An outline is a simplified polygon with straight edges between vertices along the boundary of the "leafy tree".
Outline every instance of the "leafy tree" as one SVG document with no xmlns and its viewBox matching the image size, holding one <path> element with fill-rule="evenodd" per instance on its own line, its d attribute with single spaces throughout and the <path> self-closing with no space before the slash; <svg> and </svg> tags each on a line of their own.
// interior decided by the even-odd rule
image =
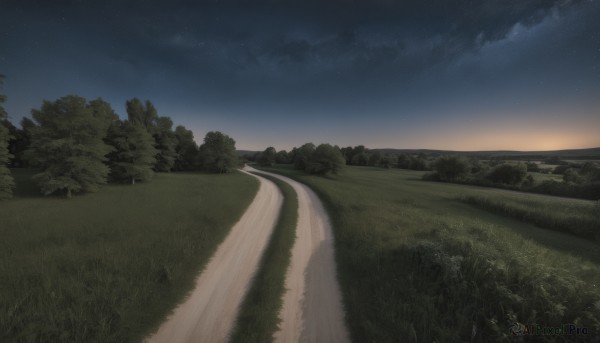
<svg viewBox="0 0 600 343">
<path fill-rule="evenodd" d="M 208 132 L 204 139 L 204 143 L 200 148 L 200 155 L 202 159 L 203 165 L 206 170 L 217 173 L 227 173 L 234 169 L 238 166 L 238 158 L 235 146 L 235 141 L 228 136 L 220 132 L 217 131 L 213 132 Z"/>
<path fill-rule="evenodd" d="M 579 184 L 584 182 L 585 180 L 574 168 L 570 168 L 565 171 L 563 175 L 563 179 L 565 182 L 569 182 Z"/>
<path fill-rule="evenodd" d="M 298 148 L 294 147 L 288 154 L 288 163 L 290 163 L 294 164 L 295 160 L 296 157 L 298 152 Z"/>
<path fill-rule="evenodd" d="M 495 167 L 488 173 L 487 178 L 491 181 L 496 183 L 515 184 L 521 183 L 527 174 L 527 167 L 523 164 L 520 163 L 516 165 L 505 163 Z"/>
<path fill-rule="evenodd" d="M 356 153 L 355 153 L 352 158 L 351 162 L 352 165 L 361 166 L 367 166 L 369 159 L 369 157 L 367 153 L 363 151 L 360 152 Z"/>
<path fill-rule="evenodd" d="M 32 132 L 36 125 L 33 120 L 25 116 L 21 121 L 21 129 L 16 129 L 16 132 L 14 134 L 14 141 L 12 145 L 14 157 L 13 162 L 13 167 L 37 167 L 34 162 L 30 161 L 31 157 L 31 151 L 30 149 Z"/>
<path fill-rule="evenodd" d="M 290 163 L 289 155 L 286 150 L 280 150 L 282 151 L 278 151 L 276 155 L 276 163 L 281 164 L 286 164 Z"/>
<path fill-rule="evenodd" d="M 173 124 L 172 120 L 168 117 L 163 117 L 159 116 L 157 111 L 153 104 L 148 100 L 143 104 L 138 98 L 134 98 L 126 102 L 126 108 L 129 122 L 143 127 L 151 134 L 155 141 L 154 146 L 158 151 L 154 167 L 155 171 L 168 172 L 174 167 L 177 156 L 176 148 L 177 140 L 172 128 Z"/>
<path fill-rule="evenodd" d="M 352 148 L 349 151 L 348 161 L 350 162 L 349 164 L 355 165 L 364 166 L 368 165 L 369 151 L 366 147 L 362 145 L 359 145 Z"/>
<path fill-rule="evenodd" d="M 408 155 L 406 154 L 402 154 L 398 156 L 398 162 L 397 164 L 398 168 L 405 169 L 409 169 L 410 165 L 410 159 Z"/>
<path fill-rule="evenodd" d="M 440 179 L 448 181 L 454 181 L 462 177 L 469 172 L 469 165 L 468 161 L 464 158 L 459 156 L 441 156 L 434 162 L 434 169 L 437 173 Z"/>
<path fill-rule="evenodd" d="M 198 147 L 194 139 L 193 132 L 187 129 L 184 126 L 178 125 L 175 130 L 175 136 L 176 142 L 175 151 L 177 156 L 174 165 L 174 169 L 179 171 L 192 170 L 197 168 L 199 163 L 199 155 Z"/>
<path fill-rule="evenodd" d="M 15 186 L 13 178 L 8 168 L 8 164 L 12 156 L 9 152 L 8 147 L 9 140 L 11 139 L 8 128 L 0 123 L 0 199 L 4 199 L 12 197 L 13 190 Z M 2 104 L 4 103 L 6 98 L 4 95 L 0 94 L 0 122 L 6 120 L 7 114 Z M 4 76 L 0 74 L 0 86 L 2 86 Z"/>
<path fill-rule="evenodd" d="M 114 147 L 114 151 L 109 154 L 109 164 L 111 168 L 111 178 L 115 180 L 127 181 L 134 185 L 136 180 L 145 181 L 151 179 L 153 175 L 153 167 L 156 162 L 156 156 L 158 151 L 154 148 L 154 139 L 142 125 L 134 124 L 127 120 L 125 121 L 117 121 L 112 124 L 109 130 L 106 140 L 110 145 Z"/>
<path fill-rule="evenodd" d="M 418 155 L 420 156 L 411 156 L 410 159 L 410 164 L 409 169 L 422 171 L 430 169 L 428 163 L 427 159 L 424 155 L 420 154 Z"/>
<path fill-rule="evenodd" d="M 315 174 L 325 174 L 329 173 L 336 174 L 345 166 L 345 160 L 340 150 L 337 148 L 328 144 L 320 144 L 315 150 L 311 157 L 306 169 L 307 172 Z"/>
<path fill-rule="evenodd" d="M 342 148 L 340 150 L 345 160 L 347 165 L 350 165 L 352 160 L 353 154 L 353 148 L 350 146 Z"/>
<path fill-rule="evenodd" d="M 106 156 L 112 149 L 102 141 L 110 124 L 99 107 L 106 109 L 101 99 L 87 104 L 84 98 L 77 96 L 65 96 L 53 102 L 45 101 L 40 110 L 33 110 L 32 115 L 38 125 L 31 130 L 31 156 L 41 168 L 41 172 L 35 175 L 34 179 L 39 185 L 43 194 L 49 195 L 58 191 L 65 192 L 69 198 L 73 192 L 92 192 L 97 190 L 99 186 L 106 183 L 109 170 L 105 164 Z"/>
<path fill-rule="evenodd" d="M 533 176 L 531 175 L 532 174 L 528 175 L 522 183 L 522 187 L 524 188 L 528 188 L 533 186 L 535 184 L 535 180 Z"/>
<path fill-rule="evenodd" d="M 572 167 L 567 164 L 563 164 L 565 165 L 558 165 L 554 168 L 553 173 L 554 174 L 563 175 L 566 170 L 571 168 Z"/>
<path fill-rule="evenodd" d="M 380 162 L 380 165 L 385 168 L 390 168 L 397 165 L 398 161 L 398 157 L 396 154 L 390 153 L 386 153 L 382 158 Z"/>
<path fill-rule="evenodd" d="M 156 109 L 150 101 L 146 101 L 145 106 L 138 98 L 134 98 L 126 102 L 126 109 L 128 116 L 128 120 L 133 124 L 139 125 L 143 127 L 150 133 L 152 133 L 158 119 L 158 115 Z"/>
<path fill-rule="evenodd" d="M 380 163 L 382 158 L 382 154 L 378 151 L 376 151 L 371 153 L 368 159 L 368 165 L 371 166 L 379 166 Z"/>
<path fill-rule="evenodd" d="M 173 124 L 172 120 L 168 117 L 159 117 L 156 122 L 153 135 L 155 142 L 155 146 L 158 151 L 155 167 L 156 171 L 167 172 L 173 168 L 178 155 L 176 149 L 178 141 L 172 128 Z"/>
<path fill-rule="evenodd" d="M 588 162 L 584 163 L 580 171 L 580 175 L 582 175 L 587 183 L 600 182 L 600 168 L 597 166 L 592 162 Z"/>
<path fill-rule="evenodd" d="M 315 151 L 315 145 L 312 143 L 306 143 L 296 150 L 293 162 L 294 164 L 294 169 L 305 170 L 310 162 Z"/>
<path fill-rule="evenodd" d="M 527 162 L 526 164 L 527 172 L 540 172 L 540 168 L 538 164 L 534 162 Z"/>
<path fill-rule="evenodd" d="M 258 157 L 257 161 L 260 165 L 265 166 L 271 166 L 275 163 L 277 154 L 276 150 L 272 147 L 269 147 L 263 151 Z"/>
<path fill-rule="evenodd" d="M 470 173 L 472 174 L 476 174 L 481 173 L 485 170 L 486 166 L 485 166 L 481 163 L 479 159 L 475 158 L 471 158 L 470 160 L 469 158 L 470 169 Z"/>
</svg>

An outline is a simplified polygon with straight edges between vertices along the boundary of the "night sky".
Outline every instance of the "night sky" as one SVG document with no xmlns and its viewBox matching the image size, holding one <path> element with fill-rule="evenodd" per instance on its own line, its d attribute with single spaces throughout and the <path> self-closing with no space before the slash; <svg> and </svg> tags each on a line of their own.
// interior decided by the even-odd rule
<svg viewBox="0 0 600 343">
<path fill-rule="evenodd" d="M 372 148 L 420 148 L 466 150 L 543 150 L 600 147 L 600 1 L 501 0 L 369 1 L 332 0 L 278 1 L 46 1 L 0 0 L 0 73 L 6 75 L 3 91 L 8 97 L 5 107 L 15 125 L 44 99 L 51 100 L 73 93 L 89 98 L 103 97 L 124 118 L 124 101 L 134 97 L 151 100 L 160 113 L 193 130 L 198 143 L 210 130 L 219 130 L 235 138 L 239 149 L 262 150 L 269 145 L 284 150 L 310 141 L 344 146 L 363 144 Z"/>
</svg>

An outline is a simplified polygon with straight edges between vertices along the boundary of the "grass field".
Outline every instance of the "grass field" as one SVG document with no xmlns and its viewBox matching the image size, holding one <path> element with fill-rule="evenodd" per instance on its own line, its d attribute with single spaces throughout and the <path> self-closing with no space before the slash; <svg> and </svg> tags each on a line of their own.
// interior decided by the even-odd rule
<svg viewBox="0 0 600 343">
<path fill-rule="evenodd" d="M 559 182 L 563 181 L 563 175 L 557 174 L 553 174 L 534 172 L 530 172 L 527 174 L 531 175 L 534 179 L 536 183 L 540 183 L 546 181 L 554 181 Z"/>
<path fill-rule="evenodd" d="M 471 186 L 421 181 L 422 172 L 354 167 L 347 168 L 341 175 L 329 178 L 308 175 L 284 166 L 265 169 L 287 175 L 307 184 L 317 192 L 328 208 L 334 227 L 336 242 L 336 257 L 349 327 L 354 342 L 449 342 L 470 341 L 481 342 L 513 342 L 510 329 L 514 322 L 556 327 L 562 324 L 574 324 L 588 329 L 590 335 L 578 338 L 596 342 L 600 328 L 600 245 L 596 242 L 552 230 L 541 228 L 506 215 L 481 209 L 461 201 L 464 196 L 486 197 L 500 201 L 553 203 L 552 207 L 545 209 L 541 205 L 537 210 L 548 215 L 585 217 L 589 213 L 580 209 L 600 210 L 593 202 Z M 567 341 L 575 337 L 535 336 L 534 341 Z"/>
<path fill-rule="evenodd" d="M 151 329 L 159 324 L 173 307 L 193 287 L 195 278 L 217 246 L 250 203 L 258 188 L 258 181 L 241 173 L 221 175 L 191 173 L 159 174 L 150 182 L 132 185 L 108 185 L 96 193 L 72 198 L 40 197 L 30 181 L 31 171 L 14 170 L 18 187 L 15 198 L 0 204 L 0 342 L 125 342 L 140 341 Z"/>
<path fill-rule="evenodd" d="M 495 193 L 491 195 L 473 195 L 463 196 L 459 198 L 462 202 L 487 210 L 535 224 L 540 227 L 560 231 L 584 238 L 600 241 L 600 201 L 595 202 L 576 199 L 569 199 L 553 197 L 543 197 L 518 196 L 508 193 Z"/>
<path fill-rule="evenodd" d="M 255 276 L 252 284 L 240 309 L 236 325 L 231 336 L 231 342 L 249 343 L 254 342 L 258 343 L 271 342 L 278 325 L 278 315 L 282 305 L 282 299 L 285 288 L 285 281 L 286 271 L 290 263 L 291 251 L 296 235 L 296 228 L 298 213 L 298 203 L 297 196 L 293 188 L 286 183 L 276 178 L 260 174 L 262 176 L 276 183 L 282 192 L 284 199 L 279 218 L 268 245 L 261 259 L 260 266 Z"/>
</svg>

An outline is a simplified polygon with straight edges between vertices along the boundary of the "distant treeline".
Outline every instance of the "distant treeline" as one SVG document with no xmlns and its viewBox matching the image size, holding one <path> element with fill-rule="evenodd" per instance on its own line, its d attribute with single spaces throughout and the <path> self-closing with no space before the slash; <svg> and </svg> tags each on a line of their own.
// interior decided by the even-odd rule
<svg viewBox="0 0 600 343">
<path fill-rule="evenodd" d="M 325 175 L 329 173 L 336 174 L 344 167 L 345 163 L 344 159 L 339 147 L 328 144 L 321 144 L 317 147 L 312 143 L 307 143 L 298 148 L 293 148 L 289 153 L 285 150 L 277 151 L 273 147 L 269 147 L 262 152 L 258 152 L 251 156 L 246 154 L 245 160 L 253 161 L 263 166 L 271 166 L 276 163 L 281 164 L 293 164 L 295 169 L 303 170 L 308 173 Z"/>
<path fill-rule="evenodd" d="M 19 129 L 8 121 L 6 113 L 1 105 L 5 98 L 0 96 L 0 198 L 10 198 L 15 186 L 8 167 L 32 167 L 40 170 L 33 178 L 43 194 L 63 194 L 69 197 L 74 193 L 92 192 L 108 182 L 131 183 L 150 180 L 155 172 L 202 170 L 224 174 L 239 165 L 234 140 L 220 132 L 208 132 L 203 143 L 199 148 L 191 131 L 180 125 L 173 129 L 173 122 L 168 116 L 160 116 L 151 102 L 134 98 L 126 102 L 127 119 L 121 120 L 108 103 L 99 98 L 89 101 L 82 97 L 71 95 L 53 101 L 44 101 L 40 109 L 32 110 L 32 119 L 24 117 Z"/>
<path fill-rule="evenodd" d="M 269 166 L 275 164 L 293 164 L 296 169 L 304 170 L 310 173 L 323 174 L 331 172 L 336 173 L 343 168 L 344 165 L 365 166 L 388 168 L 400 168 L 418 170 L 431 170 L 428 158 L 425 154 L 421 153 L 417 155 L 385 153 L 375 150 L 370 150 L 362 145 L 342 148 L 328 144 L 323 144 L 316 146 L 312 143 L 307 143 L 298 148 L 294 147 L 289 153 L 285 150 L 276 151 L 274 147 L 270 147 L 261 152 L 257 152 L 253 154 L 245 154 L 244 157 L 247 161 L 252 161 L 264 166 Z"/>
<path fill-rule="evenodd" d="M 298 148 L 293 148 L 289 153 L 285 150 L 276 151 L 272 146 L 263 151 L 244 155 L 245 159 L 267 167 L 274 164 L 293 164 L 295 168 L 318 174 L 337 173 L 346 165 L 379 167 L 384 168 L 397 168 L 431 172 L 422 177 L 427 180 L 461 183 L 562 196 L 596 200 L 600 198 L 600 167 L 593 161 L 578 163 L 565 161 L 558 156 L 546 156 L 540 164 L 530 161 L 524 163 L 512 160 L 503 160 L 498 157 L 491 159 L 468 158 L 462 155 L 441 155 L 437 153 L 429 155 L 422 151 L 412 154 L 406 153 L 400 154 L 378 150 L 371 150 L 362 145 L 342 148 L 323 143 L 317 147 L 310 142 Z M 549 173 L 562 176 L 562 181 L 543 179 L 531 173 Z"/>
<path fill-rule="evenodd" d="M 561 175 L 563 180 L 545 180 L 539 181 L 531 174 L 543 171 L 536 162 L 521 163 L 511 163 L 504 161 L 482 161 L 475 159 L 467 159 L 461 156 L 443 156 L 436 159 L 432 164 L 434 172 L 422 176 L 426 180 L 443 181 L 509 189 L 543 194 L 596 200 L 600 199 L 600 168 L 595 162 L 575 163 L 562 161 L 555 157 L 550 158 L 548 162 L 558 165 L 553 169 L 552 174 Z"/>
</svg>

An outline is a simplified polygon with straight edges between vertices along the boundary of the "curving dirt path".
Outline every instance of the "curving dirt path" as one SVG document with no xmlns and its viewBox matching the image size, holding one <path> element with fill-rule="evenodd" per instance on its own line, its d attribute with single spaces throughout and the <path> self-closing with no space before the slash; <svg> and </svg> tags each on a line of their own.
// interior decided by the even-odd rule
<svg viewBox="0 0 600 343">
<path fill-rule="evenodd" d="M 257 269 L 260 258 L 276 223 L 283 200 L 282 194 L 274 183 L 261 177 L 247 173 L 259 179 L 260 187 L 253 201 L 241 218 L 234 226 L 196 281 L 195 288 L 185 301 L 177 307 L 167 320 L 160 327 L 157 332 L 147 339 L 146 342 L 167 342 L 171 343 L 190 342 L 226 342 L 235 321 L 239 307 Z"/>
<path fill-rule="evenodd" d="M 274 337 L 276 342 L 349 342 L 349 336 L 345 323 L 334 259 L 333 236 L 328 217 L 321 202 L 313 191 L 305 185 L 283 176 L 257 170 L 247 166 L 245 170 L 269 175 L 280 179 L 291 185 L 297 193 L 299 206 L 298 221 L 296 232 L 297 237 L 292 250 L 292 259 L 286 275 L 286 291 L 283 298 L 283 305 L 279 317 L 281 321 L 280 328 Z"/>
</svg>

